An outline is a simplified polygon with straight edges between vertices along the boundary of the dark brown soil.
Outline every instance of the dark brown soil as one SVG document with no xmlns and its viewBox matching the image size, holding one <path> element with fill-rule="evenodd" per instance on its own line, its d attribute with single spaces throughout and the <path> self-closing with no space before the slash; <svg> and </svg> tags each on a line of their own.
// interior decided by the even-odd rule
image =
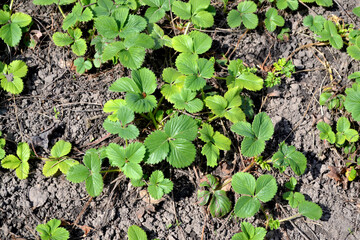
<svg viewBox="0 0 360 240">
<path fill-rule="evenodd" d="M 209 218 L 196 201 L 197 177 L 194 171 L 202 176 L 212 171 L 198 166 L 204 159 L 199 155 L 193 167 L 180 170 L 168 168 L 169 175 L 174 182 L 174 190 L 163 202 L 153 206 L 143 201 L 139 195 L 139 189 L 133 187 L 125 177 L 110 174 L 106 177 L 103 193 L 90 201 L 89 206 L 82 210 L 89 200 L 83 184 L 70 184 L 63 175 L 47 178 L 42 175 L 43 161 L 31 160 L 29 177 L 25 180 L 18 180 L 13 172 L 0 168 L 0 239 L 36 239 L 35 226 L 54 217 L 72 223 L 78 220 L 78 225 L 91 227 L 90 233 L 84 238 L 79 227 L 72 231 L 72 239 L 126 239 L 126 232 L 129 225 L 137 224 L 145 230 L 150 238 L 169 239 L 200 239 L 204 228 L 204 239 L 229 239 L 240 230 L 240 221 L 230 216 L 220 219 Z M 81 161 L 84 152 L 91 147 L 100 147 L 117 140 L 114 136 L 95 144 L 91 143 L 107 135 L 101 124 L 106 117 L 102 110 L 103 104 L 110 99 L 119 98 L 119 94 L 109 93 L 108 88 L 117 78 L 130 74 L 121 66 L 106 66 L 99 70 L 79 76 L 70 67 L 73 57 L 68 49 L 56 47 L 49 37 L 60 28 L 62 17 L 55 7 L 39 7 L 25 1 L 15 1 L 15 8 L 31 15 L 35 21 L 32 28 L 42 31 L 43 37 L 35 49 L 20 48 L 9 51 L 5 45 L 0 45 L 0 61 L 8 62 L 15 59 L 24 60 L 30 69 L 26 79 L 24 92 L 14 99 L 2 91 L 0 95 L 0 128 L 7 140 L 6 152 L 13 153 L 17 142 L 25 141 L 33 145 L 38 155 L 47 157 L 53 144 L 60 139 L 71 142 L 73 146 L 72 157 Z M 275 127 L 274 137 L 267 145 L 265 155 L 272 155 L 277 149 L 278 144 L 284 140 L 306 155 L 308 164 L 305 174 L 297 178 L 299 184 L 297 190 L 322 207 L 323 215 L 319 222 L 301 218 L 282 224 L 280 229 L 267 233 L 267 239 L 349 239 L 360 239 L 360 181 L 349 182 L 346 189 L 327 176 L 329 166 L 342 167 L 345 161 L 320 140 L 316 122 L 327 117 L 332 122 L 337 115 L 318 104 L 321 87 L 330 82 L 329 74 L 320 61 L 327 61 L 332 69 L 334 78 L 343 86 L 350 85 L 347 75 L 360 70 L 359 62 L 354 61 L 344 52 L 326 46 L 306 49 L 297 52 L 292 58 L 298 72 L 275 88 L 252 94 L 256 110 L 268 113 Z M 289 41 L 279 42 L 274 34 L 266 32 L 261 27 L 244 35 L 231 59 L 241 59 L 250 66 L 261 65 L 270 53 L 266 65 L 282 57 L 288 57 L 297 47 L 313 42 L 313 38 L 302 24 L 303 17 L 310 11 L 302 5 L 297 12 L 284 12 L 287 27 L 292 29 Z M 228 28 L 220 4 L 216 4 L 218 10 L 214 27 L 207 32 L 213 39 L 212 53 L 219 57 L 228 51 L 232 51 L 245 30 L 226 31 L 221 29 Z M 350 11 L 358 4 L 356 0 L 343 1 L 338 0 L 331 9 L 311 6 L 311 11 L 326 17 L 334 14 L 350 24 L 355 17 Z M 162 60 L 164 54 L 170 54 L 169 49 L 150 52 L 147 56 L 144 66 L 151 68 L 159 78 L 163 68 L 167 67 Z M 284 218 L 296 213 L 280 197 L 284 190 L 281 186 L 276 198 L 278 204 L 271 203 L 266 206 L 274 210 L 276 217 Z M 221 132 L 231 138 L 234 144 L 238 144 L 235 136 L 227 130 L 230 124 L 216 119 L 215 124 Z M 224 154 L 222 161 L 226 163 L 243 164 L 232 150 Z M 293 174 L 289 171 L 281 174 L 277 171 L 271 171 L 280 186 Z M 248 222 L 261 225 L 263 216 L 260 212 Z M 212 78 L 208 85 L 219 86 L 219 92 L 224 83 Z M 254 169 L 253 174 L 264 172 L 260 169 Z M 356 27 L 360 28 L 360 21 L 356 20 Z M 272 93 L 270 97 L 264 98 L 268 93 Z M 59 113 L 55 115 L 54 106 Z"/>
</svg>

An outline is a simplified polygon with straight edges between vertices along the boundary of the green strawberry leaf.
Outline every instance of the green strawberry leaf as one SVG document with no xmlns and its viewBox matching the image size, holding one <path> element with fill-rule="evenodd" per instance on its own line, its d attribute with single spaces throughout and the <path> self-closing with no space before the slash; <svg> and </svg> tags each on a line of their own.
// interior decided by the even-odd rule
<svg viewBox="0 0 360 240">
<path fill-rule="evenodd" d="M 86 70 L 90 70 L 92 68 L 92 64 L 91 61 L 87 60 L 85 62 L 85 59 L 81 57 L 82 58 L 77 58 L 74 62 L 75 67 L 76 65 L 76 70 L 79 74 L 83 74 Z"/>
<path fill-rule="evenodd" d="M 128 230 L 127 235 L 128 233 L 128 240 L 147 240 L 147 237 L 146 232 L 139 227 L 135 225 L 133 225 L 129 227 Z"/>
<path fill-rule="evenodd" d="M 343 42 L 342 37 L 338 34 L 337 29 L 335 25 L 332 21 L 327 20 L 324 24 L 324 29 L 320 32 L 318 32 L 318 35 L 321 36 L 316 38 L 320 41 L 329 41 L 332 46 L 337 49 L 341 49 L 343 46 Z"/>
<path fill-rule="evenodd" d="M 295 150 L 297 149 L 293 146 L 289 146 L 282 142 L 281 144 L 280 142 L 279 150 L 273 155 L 272 160 L 275 167 L 280 169 L 285 168 L 290 165 L 290 166 L 294 172 L 298 175 L 302 175 L 304 172 L 306 168 L 307 160 L 305 156 L 300 152 Z"/>
<path fill-rule="evenodd" d="M 266 27 L 268 31 L 273 32 L 276 28 L 277 26 L 281 27 L 284 26 L 285 22 L 284 18 L 282 16 L 278 15 L 278 11 L 274 8 L 270 8 L 266 13 L 266 18 L 264 21 Z"/>
<path fill-rule="evenodd" d="M 258 18 L 256 14 L 253 13 L 257 10 L 257 8 L 256 4 L 252 1 L 245 1 L 240 3 L 239 3 L 237 7 L 237 10 L 231 10 L 228 15 L 227 18 L 228 25 L 232 28 L 234 28 L 238 27 L 243 23 L 246 28 L 249 29 L 255 29 L 258 24 Z"/>
<path fill-rule="evenodd" d="M 318 220 L 321 218 L 322 214 L 322 210 L 320 206 L 315 203 L 307 201 L 302 201 L 304 202 L 299 203 L 298 207 L 299 211 L 300 214 L 313 220 Z"/>
<path fill-rule="evenodd" d="M 69 233 L 65 228 L 59 227 L 61 225 L 61 221 L 57 219 L 52 219 L 46 223 L 37 225 L 36 230 L 37 231 L 39 232 L 41 239 L 46 240 L 65 240 L 69 239 Z"/>
<path fill-rule="evenodd" d="M 248 173 L 238 172 L 240 173 L 236 173 L 232 178 L 232 187 L 236 193 L 240 194 L 244 194 L 253 196 L 255 192 L 256 185 L 256 181 L 254 177 L 250 174 Z"/>
<path fill-rule="evenodd" d="M 232 238 L 232 240 L 262 240 L 265 238 L 266 234 L 267 233 L 265 228 L 259 227 L 256 228 L 251 225 L 250 223 L 246 222 L 242 222 L 241 224 L 241 228 L 242 232 L 235 234 Z"/>
<path fill-rule="evenodd" d="M 163 174 L 161 171 L 157 170 L 151 174 L 151 175 L 149 179 L 150 184 L 149 182 L 148 190 L 151 197 L 155 199 L 160 199 L 165 194 L 167 194 L 171 192 L 173 188 L 173 183 L 171 180 L 167 179 L 165 179 Z"/>
<path fill-rule="evenodd" d="M 350 45 L 347 49 L 348 54 L 353 58 L 357 60 L 360 60 L 360 36 L 357 36 L 355 40 L 355 44 L 354 45 Z"/>
<path fill-rule="evenodd" d="M 149 156 L 147 160 L 147 163 L 154 164 L 158 163 L 163 160 L 167 157 L 170 150 L 169 147 L 168 136 L 165 132 L 158 130 L 153 132 L 145 139 L 144 143 L 149 152 Z"/>
<path fill-rule="evenodd" d="M 293 11 L 298 9 L 298 0 L 278 0 L 276 3 L 277 8 L 282 10 L 287 8 L 288 6 L 292 11 L 293 9 Z"/>
<path fill-rule="evenodd" d="M 332 130 L 329 124 L 328 124 L 324 122 L 320 122 L 317 124 L 317 128 L 320 132 L 320 139 L 322 140 L 326 140 L 330 142 L 328 143 L 334 144 L 335 142 L 335 134 Z"/>
<path fill-rule="evenodd" d="M 60 140 L 52 147 L 51 152 L 51 156 L 55 158 L 59 158 L 64 156 L 70 153 L 71 149 L 71 143 L 64 141 L 65 140 Z"/>
<path fill-rule="evenodd" d="M 19 25 L 15 23 L 10 23 L 5 25 L 0 28 L 0 38 L 8 45 L 12 47 L 13 47 L 19 44 L 22 34 L 22 33 L 21 29 Z"/>
<path fill-rule="evenodd" d="M 271 175 L 261 175 L 256 181 L 256 185 L 255 190 L 256 194 L 255 195 L 256 198 L 263 202 L 267 202 L 271 200 L 275 195 L 277 191 L 277 184 L 275 178 Z"/>
<path fill-rule="evenodd" d="M 292 208 L 297 208 L 300 203 L 305 201 L 305 196 L 302 194 L 298 192 L 285 192 L 283 195 L 283 199 L 288 200 L 289 204 Z"/>
<path fill-rule="evenodd" d="M 30 24 L 32 20 L 31 16 L 30 16 L 26 14 L 21 12 L 18 12 L 11 15 L 11 22 L 17 24 L 21 27 L 25 27 L 29 25 Z"/>
<path fill-rule="evenodd" d="M 259 200 L 255 198 L 247 196 L 241 196 L 237 201 L 234 207 L 234 212 L 238 217 L 242 218 L 246 218 L 254 216 L 259 210 L 261 205 Z"/>
</svg>

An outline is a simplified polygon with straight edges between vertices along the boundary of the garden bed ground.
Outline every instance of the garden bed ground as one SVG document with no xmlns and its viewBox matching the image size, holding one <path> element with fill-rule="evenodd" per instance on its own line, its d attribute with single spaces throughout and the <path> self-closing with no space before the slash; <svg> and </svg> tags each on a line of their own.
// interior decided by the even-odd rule
<svg viewBox="0 0 360 240">
<path fill-rule="evenodd" d="M 202 168 L 204 159 L 200 156 L 191 167 L 181 170 L 167 169 L 174 184 L 174 190 L 158 205 L 149 205 L 139 196 L 139 189 L 132 187 L 127 178 L 114 174 L 106 175 L 104 193 L 90 201 L 83 184 L 73 184 L 67 181 L 63 175 L 47 178 L 43 176 L 41 170 L 44 163 L 39 160 L 30 160 L 30 176 L 25 180 L 20 180 L 10 171 L 0 168 L 0 239 L 36 239 L 35 225 L 50 219 L 55 218 L 87 228 L 91 231 L 85 236 L 79 227 L 72 230 L 72 239 L 125 239 L 127 228 L 134 223 L 141 226 L 151 238 L 168 239 L 200 239 L 203 231 L 206 239 L 228 239 L 240 230 L 240 222 L 234 218 L 213 219 L 207 216 L 203 208 L 197 205 L 196 195 L 198 180 L 211 169 Z M 306 48 L 296 52 L 292 58 L 297 71 L 293 77 L 282 82 L 280 86 L 254 94 L 256 111 L 265 111 L 270 116 L 275 127 L 274 137 L 267 145 L 265 156 L 269 156 L 275 152 L 279 143 L 284 140 L 305 154 L 308 160 L 306 173 L 298 178 L 299 184 L 297 190 L 322 207 L 323 215 L 320 221 L 312 221 L 301 218 L 282 224 L 280 230 L 267 233 L 267 239 L 360 239 L 360 181 L 343 184 L 338 183 L 328 176 L 330 166 L 341 168 L 345 163 L 335 150 L 320 140 L 316 124 L 320 119 L 332 122 L 337 115 L 318 104 L 321 87 L 330 83 L 329 73 L 322 63 L 328 63 L 335 79 L 341 86 L 350 85 L 347 75 L 360 70 L 359 62 L 352 61 L 345 52 L 325 46 Z M 49 37 L 60 28 L 61 18 L 55 7 L 37 7 L 27 1 L 16 1 L 15 7 L 33 17 L 34 24 L 32 28 L 41 31 L 43 36 L 35 49 L 17 49 L 10 54 L 3 44 L 0 49 L 0 61 L 19 59 L 24 60 L 30 69 L 26 79 L 24 92 L 14 99 L 2 92 L 0 96 L 0 128 L 7 140 L 7 152 L 13 153 L 17 142 L 24 141 L 32 144 L 39 156 L 48 156 L 52 145 L 60 139 L 71 142 L 74 148 L 71 154 L 75 159 L 81 159 L 84 152 L 91 147 L 99 147 L 119 140 L 114 137 L 102 139 L 107 134 L 101 125 L 106 116 L 101 109 L 105 102 L 120 95 L 108 92 L 109 85 L 119 77 L 128 75 L 129 71 L 118 65 L 114 67 L 106 66 L 98 72 L 90 72 L 79 77 L 71 67 L 71 56 L 67 49 L 56 47 Z M 275 35 L 259 30 L 247 32 L 241 40 L 231 59 L 241 58 L 249 66 L 261 65 L 270 52 L 269 64 L 281 57 L 287 57 L 297 48 L 314 41 L 302 23 L 303 16 L 310 12 L 302 5 L 297 13 L 285 12 L 286 25 L 292 29 L 289 41 L 278 42 Z M 229 50 L 233 50 L 244 30 L 225 31 L 226 21 L 218 3 L 219 10 L 215 19 L 216 25 L 207 32 L 213 39 L 213 47 L 211 51 L 219 57 Z M 356 0 L 340 1 L 331 8 L 312 7 L 310 11 L 328 17 L 332 14 L 352 23 L 345 11 L 355 20 L 350 11 L 356 6 Z M 160 60 L 164 52 L 154 51 L 148 54 L 144 66 L 151 68 L 159 78 L 166 65 Z M 283 218 L 295 213 L 277 194 L 277 205 L 266 205 Z M 236 166 L 243 164 L 234 151 L 227 151 L 222 158 L 223 165 Z M 230 126 L 227 122 L 216 120 L 217 129 L 233 140 L 233 144 L 238 144 L 236 137 L 228 130 Z M 289 179 L 290 171 L 283 174 L 273 171 L 280 186 Z M 224 84 L 219 80 L 212 79 L 207 83 L 221 90 Z M 251 217 L 250 222 L 261 223 L 261 213 L 256 219 Z M 255 168 L 250 171 L 255 174 L 265 172 Z M 219 169 L 214 169 L 219 175 L 227 173 Z M 355 26 L 360 27 L 358 19 Z"/>
</svg>

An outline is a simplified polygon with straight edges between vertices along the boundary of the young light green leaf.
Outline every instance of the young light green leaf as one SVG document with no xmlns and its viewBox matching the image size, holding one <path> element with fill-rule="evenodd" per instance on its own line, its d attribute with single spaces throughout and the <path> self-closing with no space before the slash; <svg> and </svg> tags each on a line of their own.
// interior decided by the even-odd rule
<svg viewBox="0 0 360 240">
<path fill-rule="evenodd" d="M 315 17 L 311 15 L 309 15 L 304 18 L 303 23 L 305 26 L 309 27 L 311 31 L 316 32 L 314 33 L 320 32 L 323 30 L 324 26 L 324 24 L 326 20 L 323 16 L 319 15 L 316 15 Z"/>
<path fill-rule="evenodd" d="M 255 29 L 258 24 L 258 18 L 256 14 L 253 13 L 257 10 L 257 8 L 256 4 L 252 1 L 245 1 L 240 3 L 239 3 L 237 7 L 238 10 L 231 10 L 228 15 L 227 18 L 228 25 L 232 28 L 234 28 L 239 27 L 243 22 L 244 26 L 248 29 Z"/>
<path fill-rule="evenodd" d="M 329 41 L 332 46 L 337 49 L 341 49 L 343 46 L 343 41 L 341 36 L 339 35 L 335 25 L 332 21 L 328 20 L 324 22 L 324 29 L 320 32 L 317 34 L 321 36 L 316 38 L 320 41 Z"/>
<path fill-rule="evenodd" d="M 53 40 L 55 44 L 55 45 L 60 46 L 67 46 L 73 43 L 75 41 L 68 35 L 70 34 L 57 32 L 53 34 Z"/>
<path fill-rule="evenodd" d="M 192 15 L 191 12 L 191 5 L 190 3 L 186 3 L 181 1 L 174 1 L 172 5 L 172 11 L 178 16 L 182 19 L 186 20 L 190 19 Z"/>
<path fill-rule="evenodd" d="M 69 239 L 69 233 L 65 228 L 61 227 L 58 227 L 61 225 L 61 221 L 57 219 L 52 219 L 46 223 L 37 225 L 36 230 L 37 231 L 38 231 L 42 240 L 65 240 Z"/>
<path fill-rule="evenodd" d="M 307 201 L 304 201 L 300 203 L 298 207 L 299 211 L 300 214 L 313 220 L 318 220 L 321 218 L 322 214 L 322 210 L 320 206 L 315 203 Z"/>
<path fill-rule="evenodd" d="M 304 195 L 298 192 L 285 192 L 283 195 L 283 199 L 288 200 L 289 204 L 292 208 L 297 208 L 300 203 L 305 201 L 305 199 Z"/>
<path fill-rule="evenodd" d="M 92 68 L 92 64 L 91 61 L 87 60 L 85 60 L 82 56 L 81 58 L 77 58 L 74 62 L 74 64 L 76 67 L 76 69 L 77 73 L 82 74 L 87 70 L 89 70 Z M 75 44 L 73 46 L 77 43 L 75 41 Z"/>
<path fill-rule="evenodd" d="M 257 91 L 262 89 L 263 87 L 263 79 L 259 77 L 252 73 L 248 72 L 245 72 L 236 77 L 235 82 L 235 86 L 253 91 Z"/>
<path fill-rule="evenodd" d="M 266 13 L 266 18 L 264 21 L 266 28 L 271 32 L 273 32 L 276 28 L 277 26 L 281 27 L 284 26 L 285 22 L 284 18 L 282 16 L 278 15 L 278 11 L 274 8 L 270 8 Z"/>
<path fill-rule="evenodd" d="M 8 45 L 12 47 L 13 47 L 19 44 L 22 34 L 21 29 L 19 25 L 14 23 L 10 23 L 5 25 L 0 28 L 0 38 Z"/>
<path fill-rule="evenodd" d="M 147 240 L 147 237 L 146 232 L 136 225 L 133 225 L 129 227 L 128 230 L 127 235 L 128 233 L 128 240 Z"/>
<path fill-rule="evenodd" d="M 317 128 L 320 132 L 320 139 L 322 140 L 326 140 L 330 142 L 328 143 L 334 144 L 336 139 L 335 137 L 335 133 L 332 130 L 329 124 L 328 124 L 324 122 L 320 122 L 317 124 Z"/>
<path fill-rule="evenodd" d="M 280 169 L 284 167 L 285 168 L 290 165 L 290 166 L 294 172 L 298 175 L 302 175 L 304 172 L 306 168 L 307 160 L 305 156 L 300 152 L 296 151 L 296 148 L 293 146 L 289 146 L 284 143 L 286 142 L 282 142 L 279 146 L 279 150 L 273 155 L 272 160 L 275 167 L 280 168 Z"/>
<path fill-rule="evenodd" d="M 171 192 L 173 188 L 173 183 L 171 180 L 164 178 L 164 176 L 162 172 L 158 170 L 155 170 L 151 175 L 149 179 L 150 185 L 149 183 L 148 189 L 150 196 L 155 199 L 159 199 L 165 194 L 167 194 Z"/>
<path fill-rule="evenodd" d="M 119 121 L 116 118 L 116 121 L 109 120 L 112 118 L 109 118 L 105 120 L 103 124 L 104 129 L 112 134 L 117 134 L 124 139 L 134 139 L 139 135 L 139 131 L 137 127 L 136 126 L 131 124 L 129 125 L 123 124 Z M 124 107 L 123 107 L 124 109 L 126 108 Z M 127 113 L 122 113 L 125 114 Z"/>
<path fill-rule="evenodd" d="M 246 222 L 242 222 L 241 224 L 241 228 L 242 232 L 238 233 L 233 236 L 231 240 L 262 240 L 265 238 L 266 234 L 267 233 L 265 228 L 259 227 L 256 228 L 251 225 L 250 223 Z"/>
<path fill-rule="evenodd" d="M 64 156 L 71 152 L 71 143 L 67 142 L 63 140 L 60 140 L 52 147 L 51 152 L 51 156 L 55 158 L 59 158 Z"/>
<path fill-rule="evenodd" d="M 11 22 L 17 24 L 21 27 L 25 27 L 29 25 L 30 24 L 32 20 L 31 16 L 30 16 L 26 14 L 21 12 L 18 12 L 11 15 Z"/>
</svg>

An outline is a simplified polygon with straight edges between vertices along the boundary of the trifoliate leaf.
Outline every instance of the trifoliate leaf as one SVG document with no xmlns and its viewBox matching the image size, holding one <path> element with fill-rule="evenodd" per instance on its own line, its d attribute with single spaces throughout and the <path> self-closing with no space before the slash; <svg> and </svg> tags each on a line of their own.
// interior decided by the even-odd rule
<svg viewBox="0 0 360 240">
<path fill-rule="evenodd" d="M 297 208 L 300 203 L 305 201 L 305 196 L 302 194 L 298 192 L 285 192 L 283 196 L 284 199 L 287 200 L 288 200 L 289 204 L 292 208 Z"/>
<path fill-rule="evenodd" d="M 124 139 L 134 139 L 139 135 L 139 131 L 137 127 L 135 125 L 131 125 L 123 126 L 119 121 L 115 121 L 115 122 L 108 119 L 106 119 L 103 124 L 104 129 L 110 133 L 113 134 L 117 134 Z"/>
<path fill-rule="evenodd" d="M 156 169 L 151 175 L 149 179 L 150 184 L 149 185 L 148 190 L 151 197 L 155 199 L 159 199 L 165 194 L 167 194 L 171 192 L 173 188 L 173 182 L 168 179 L 165 179 L 163 174 L 161 171 L 157 170 Z"/>
<path fill-rule="evenodd" d="M 180 93 L 176 93 L 172 95 L 169 99 L 170 102 L 174 103 L 174 107 L 177 109 L 184 109 L 189 112 L 193 113 L 201 111 L 203 107 L 203 102 L 199 99 L 194 97 L 196 96 L 196 92 L 192 92 L 192 91 L 187 89 L 183 89 Z"/>
<path fill-rule="evenodd" d="M 315 16 L 309 15 L 304 18 L 303 23 L 306 26 L 310 28 L 310 30 L 316 33 L 322 31 L 324 27 L 324 24 L 326 20 L 323 16 L 319 15 Z"/>
<path fill-rule="evenodd" d="M 255 178 L 250 174 L 248 173 L 239 172 L 241 173 L 236 173 L 232 178 L 232 187 L 236 193 L 241 194 L 251 195 L 253 196 L 255 192 L 256 182 Z"/>
<path fill-rule="evenodd" d="M 284 26 L 285 22 L 284 18 L 282 16 L 278 15 L 278 11 L 274 8 L 270 8 L 266 13 L 266 18 L 264 21 L 266 28 L 271 32 L 273 32 L 276 28 L 277 26 L 281 27 Z"/>
<path fill-rule="evenodd" d="M 293 11 L 298 9 L 298 0 L 278 0 L 276 3 L 277 8 L 282 10 L 288 7 L 292 10 L 293 10 Z"/>
<path fill-rule="evenodd" d="M 63 140 L 60 140 L 52 147 L 51 152 L 51 156 L 55 158 L 59 158 L 64 156 L 71 152 L 71 143 L 67 142 Z"/>
<path fill-rule="evenodd" d="M 263 202 L 267 202 L 271 200 L 275 195 L 277 191 L 277 185 L 276 181 L 274 177 L 270 175 L 261 175 L 256 181 L 256 185 L 255 190 L 256 192 L 255 197 L 259 199 L 259 200 Z"/>
<path fill-rule="evenodd" d="M 328 124 L 324 122 L 319 122 L 317 125 L 318 130 L 319 128 L 320 134 L 320 139 L 322 140 L 326 140 L 330 142 L 328 143 L 334 144 L 335 142 L 335 134 L 332 130 L 329 124 Z"/>
<path fill-rule="evenodd" d="M 128 233 L 128 240 L 147 240 L 147 237 L 146 232 L 139 227 L 135 225 L 133 225 L 129 227 L 128 230 L 127 235 Z"/>
<path fill-rule="evenodd" d="M 257 10 L 257 8 L 256 4 L 252 1 L 245 1 L 240 3 L 239 3 L 237 7 L 238 10 L 231 10 L 228 15 L 227 20 L 228 24 L 231 28 L 235 28 L 240 26 L 242 22 L 246 28 L 251 29 L 255 29 L 258 24 L 258 18 L 256 14 L 253 13 Z"/>
<path fill-rule="evenodd" d="M 279 146 L 279 150 L 273 155 L 272 160 L 274 164 L 274 166 L 281 169 L 281 168 L 285 167 L 285 168 L 290 165 L 290 166 L 294 172 L 298 175 L 302 175 L 304 172 L 306 168 L 307 160 L 305 156 L 300 152 L 295 150 L 297 149 L 293 146 L 289 146 L 282 142 Z"/>
<path fill-rule="evenodd" d="M 263 240 L 265 237 L 267 232 L 265 228 L 259 227 L 256 228 L 251 225 L 250 223 L 246 222 L 242 222 L 241 224 L 241 228 L 242 232 L 238 233 L 233 236 L 231 240 Z"/>
<path fill-rule="evenodd" d="M 87 60 L 85 60 L 85 59 L 81 57 L 82 58 L 77 58 L 74 62 L 75 67 L 76 65 L 76 69 L 77 73 L 82 74 L 87 70 L 90 70 L 92 68 L 92 64 L 91 61 Z M 73 46 L 77 43 L 75 41 L 75 44 Z"/>
<path fill-rule="evenodd" d="M 332 21 L 327 20 L 324 24 L 324 29 L 320 32 L 316 33 L 321 36 L 316 38 L 318 39 L 316 40 L 323 41 L 329 41 L 332 46 L 337 49 L 341 49 L 343 46 L 343 42 L 342 38 L 338 33 L 337 29 L 335 25 Z"/>
<path fill-rule="evenodd" d="M 237 216 L 241 218 L 246 218 L 254 216 L 259 210 L 261 205 L 259 201 L 255 198 L 254 198 L 247 196 L 241 196 L 237 201 L 234 207 L 234 211 Z"/>
<path fill-rule="evenodd" d="M 322 210 L 320 206 L 315 203 L 307 201 L 303 201 L 305 202 L 301 202 L 298 207 L 299 211 L 300 214 L 313 220 L 318 220 L 321 218 L 322 214 Z"/>
<path fill-rule="evenodd" d="M 37 225 L 36 230 L 37 231 L 38 231 L 42 240 L 65 240 L 69 239 L 69 232 L 64 228 L 63 227 L 59 227 L 61 223 L 61 221 L 57 219 L 52 219 L 46 223 Z"/>
<path fill-rule="evenodd" d="M 230 212 L 231 208 L 231 202 L 227 196 L 225 191 L 223 190 L 218 190 L 214 192 L 213 197 L 210 202 L 209 208 L 210 210 L 211 216 L 220 218 Z"/>
</svg>

